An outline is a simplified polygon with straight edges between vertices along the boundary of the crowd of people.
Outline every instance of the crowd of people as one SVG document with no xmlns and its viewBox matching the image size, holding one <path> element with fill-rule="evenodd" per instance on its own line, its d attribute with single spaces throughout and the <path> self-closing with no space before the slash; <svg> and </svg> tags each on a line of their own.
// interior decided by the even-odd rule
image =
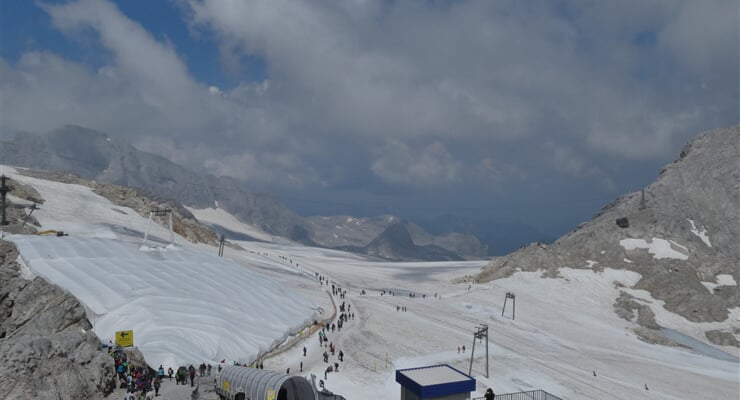
<svg viewBox="0 0 740 400">
<path fill-rule="evenodd" d="M 145 365 L 134 365 L 122 348 L 109 344 L 108 348 L 110 355 L 114 361 L 116 374 L 119 388 L 126 389 L 123 400 L 142 400 L 151 399 L 150 393 L 154 391 L 154 397 L 159 396 L 159 392 L 163 377 L 163 369 L 161 374 L 154 371 Z"/>
<path fill-rule="evenodd" d="M 121 347 L 115 346 L 109 341 L 108 345 L 103 344 L 103 348 L 107 348 L 110 355 L 113 359 L 116 373 L 117 387 L 126 390 L 122 400 L 149 400 L 159 396 L 163 380 L 167 379 L 171 382 L 174 376 L 177 385 L 195 385 L 195 378 L 198 374 L 202 377 L 211 376 L 212 366 L 204 362 L 196 369 L 192 364 L 187 367 L 181 366 L 174 370 L 169 366 L 166 371 L 161 364 L 156 371 L 145 365 L 136 365 Z"/>
</svg>

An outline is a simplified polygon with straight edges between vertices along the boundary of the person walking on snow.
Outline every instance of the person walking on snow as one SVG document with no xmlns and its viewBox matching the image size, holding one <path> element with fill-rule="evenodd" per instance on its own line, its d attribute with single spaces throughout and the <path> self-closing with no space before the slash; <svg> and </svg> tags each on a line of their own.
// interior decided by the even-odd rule
<svg viewBox="0 0 740 400">
<path fill-rule="evenodd" d="M 484 398 L 486 400 L 494 400 L 495 398 L 495 394 L 490 387 L 489 387 L 485 393 Z"/>
<path fill-rule="evenodd" d="M 193 365 L 191 364 L 188 369 L 188 374 L 190 379 L 191 385 L 192 388 L 194 385 L 194 378 L 196 374 L 196 371 Z"/>
</svg>

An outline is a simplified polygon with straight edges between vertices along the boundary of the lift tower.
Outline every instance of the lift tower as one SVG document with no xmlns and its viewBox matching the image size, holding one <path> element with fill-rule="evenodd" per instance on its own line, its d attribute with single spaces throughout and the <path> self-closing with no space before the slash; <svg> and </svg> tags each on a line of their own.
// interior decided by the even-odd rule
<svg viewBox="0 0 740 400">
<path fill-rule="evenodd" d="M 472 371 L 472 367 L 474 356 L 476 339 L 481 340 L 485 339 L 486 347 L 485 345 L 486 353 L 486 372 L 485 377 L 488 378 L 489 376 L 489 363 L 488 334 L 488 325 L 483 324 L 475 328 L 477 329 L 474 335 L 473 345 L 472 347 L 469 371 L 468 375 L 471 375 Z"/>
</svg>

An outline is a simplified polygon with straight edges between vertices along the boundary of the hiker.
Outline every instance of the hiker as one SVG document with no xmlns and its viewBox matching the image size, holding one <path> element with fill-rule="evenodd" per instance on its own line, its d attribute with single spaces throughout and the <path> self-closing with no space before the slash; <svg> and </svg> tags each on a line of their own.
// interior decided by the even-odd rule
<svg viewBox="0 0 740 400">
<path fill-rule="evenodd" d="M 300 372 L 303 372 L 303 363 L 301 360 L 300 365 Z"/>
<path fill-rule="evenodd" d="M 192 388 L 194 385 L 194 380 L 196 373 L 196 371 L 193 365 L 191 364 L 188 369 L 188 374 L 190 379 L 191 385 Z"/>
<path fill-rule="evenodd" d="M 334 364 L 334 371 L 338 372 L 339 368 L 339 365 L 336 361 Z"/>
<path fill-rule="evenodd" d="M 167 373 L 168 371 L 168 375 L 170 382 L 172 379 L 173 371 L 171 367 L 169 367 Z"/>
<path fill-rule="evenodd" d="M 155 397 L 158 396 L 159 396 L 159 392 L 161 385 L 161 378 L 159 377 L 157 377 L 154 382 Z"/>
<path fill-rule="evenodd" d="M 491 388 L 488 388 L 484 396 L 485 400 L 494 400 L 495 398 L 495 394 L 492 390 Z"/>
<path fill-rule="evenodd" d="M 338 354 L 339 361 L 342 362 L 343 362 L 344 353 L 340 350 Z"/>
<path fill-rule="evenodd" d="M 303 356 L 306 357 L 307 351 L 306 347 L 304 345 L 303 350 Z"/>
<path fill-rule="evenodd" d="M 462 348 L 462 352 L 465 353 L 465 345 L 463 345 Z"/>
<path fill-rule="evenodd" d="M 162 379 L 164 375 L 164 370 L 162 365 L 160 365 L 158 370 L 157 373 L 158 378 Z"/>
<path fill-rule="evenodd" d="M 212 366 L 211 364 L 208 364 L 207 369 L 207 376 L 211 376 Z"/>
</svg>

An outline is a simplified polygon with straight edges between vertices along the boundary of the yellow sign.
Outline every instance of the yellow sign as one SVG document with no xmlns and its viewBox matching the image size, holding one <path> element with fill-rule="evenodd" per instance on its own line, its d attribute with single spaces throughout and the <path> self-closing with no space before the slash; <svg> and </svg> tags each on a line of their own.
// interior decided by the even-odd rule
<svg viewBox="0 0 740 400">
<path fill-rule="evenodd" d="M 267 400 L 275 400 L 275 390 L 273 389 L 268 389 L 267 392 Z"/>
<path fill-rule="evenodd" d="M 226 392 L 228 392 L 230 388 L 230 384 L 228 380 L 224 380 L 223 383 L 223 390 Z"/>
<path fill-rule="evenodd" d="M 116 331 L 115 342 L 117 346 L 124 347 L 132 347 L 134 344 L 134 339 L 133 330 L 128 330 L 124 331 Z"/>
</svg>

